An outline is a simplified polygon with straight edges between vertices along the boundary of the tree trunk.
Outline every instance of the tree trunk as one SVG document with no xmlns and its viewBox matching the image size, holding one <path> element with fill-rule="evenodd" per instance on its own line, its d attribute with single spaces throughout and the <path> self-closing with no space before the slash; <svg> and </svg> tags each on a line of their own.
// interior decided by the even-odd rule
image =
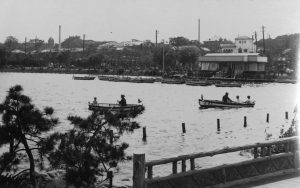
<svg viewBox="0 0 300 188">
<path fill-rule="evenodd" d="M 38 187 L 36 186 L 35 171 L 34 159 L 31 151 L 28 144 L 24 134 L 22 134 L 21 138 L 21 142 L 23 143 L 25 150 L 29 159 L 30 165 L 30 180 L 34 188 Z"/>
<path fill-rule="evenodd" d="M 9 152 L 10 150 L 10 155 L 13 156 L 14 152 L 14 139 L 12 135 L 9 136 L 11 136 L 10 141 L 10 145 Z"/>
</svg>

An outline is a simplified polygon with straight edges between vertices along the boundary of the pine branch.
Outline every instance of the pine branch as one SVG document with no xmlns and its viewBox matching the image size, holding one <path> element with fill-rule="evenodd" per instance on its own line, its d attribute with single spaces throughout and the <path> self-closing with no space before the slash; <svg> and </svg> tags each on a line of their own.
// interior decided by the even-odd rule
<svg viewBox="0 0 300 188">
<path fill-rule="evenodd" d="M 28 138 L 25 139 L 36 143 L 36 144 L 40 143 L 38 141 Z"/>
<path fill-rule="evenodd" d="M 25 151 L 27 149 L 22 148 L 24 149 L 20 149 L 15 151 L 16 153 L 21 151 Z M 38 150 L 42 148 L 40 148 L 30 148 L 30 150 Z"/>
<path fill-rule="evenodd" d="M 19 172 L 15 175 L 12 177 L 14 178 L 18 176 L 20 174 L 26 171 L 29 171 L 31 169 L 27 168 L 29 169 L 25 169 Z"/>
</svg>

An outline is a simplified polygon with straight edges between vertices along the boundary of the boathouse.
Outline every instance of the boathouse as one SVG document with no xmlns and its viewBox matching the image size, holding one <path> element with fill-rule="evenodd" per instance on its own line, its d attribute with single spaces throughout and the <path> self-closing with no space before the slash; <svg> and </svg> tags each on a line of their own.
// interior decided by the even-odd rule
<svg viewBox="0 0 300 188">
<path fill-rule="evenodd" d="M 207 72 L 211 72 L 213 76 L 218 77 L 238 78 L 241 77 L 264 78 L 265 72 L 265 66 L 268 62 L 266 56 L 262 56 L 258 53 L 209 53 L 204 56 L 200 56 L 198 59 L 197 64 L 199 71 Z"/>
</svg>

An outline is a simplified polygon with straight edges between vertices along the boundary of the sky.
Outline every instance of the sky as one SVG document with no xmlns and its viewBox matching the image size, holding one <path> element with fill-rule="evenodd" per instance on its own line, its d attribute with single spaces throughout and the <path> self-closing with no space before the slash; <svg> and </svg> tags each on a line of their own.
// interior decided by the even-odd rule
<svg viewBox="0 0 300 188">
<path fill-rule="evenodd" d="M 158 30 L 158 41 L 167 40 L 171 37 L 183 36 L 191 40 L 198 40 L 198 19 L 200 19 L 200 40 L 202 41 L 219 36 L 231 40 L 238 36 L 247 36 L 251 37 L 256 30 L 258 35 L 258 39 L 262 39 L 262 26 L 265 26 L 265 36 L 273 38 L 279 35 L 300 33 L 300 0 L 0 0 L 0 42 L 3 43 L 7 36 L 14 36 L 21 42 L 25 42 L 25 37 L 28 39 L 38 38 L 47 41 L 49 37 L 53 37 L 56 43 L 58 43 L 58 29 L 60 24 L 62 28 L 62 41 L 70 36 L 86 34 L 86 40 L 107 41 L 127 41 L 133 39 L 155 41 L 155 30 Z"/>
</svg>

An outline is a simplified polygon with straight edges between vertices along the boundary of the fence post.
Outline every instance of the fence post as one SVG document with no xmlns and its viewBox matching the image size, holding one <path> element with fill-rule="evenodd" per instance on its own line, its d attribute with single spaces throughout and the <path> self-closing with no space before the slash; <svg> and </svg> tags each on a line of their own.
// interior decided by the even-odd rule
<svg viewBox="0 0 300 188">
<path fill-rule="evenodd" d="M 269 123 L 269 113 L 267 113 L 267 115 L 266 122 Z"/>
<path fill-rule="evenodd" d="M 288 112 L 285 112 L 285 119 L 288 119 Z"/>
<path fill-rule="evenodd" d="M 107 174 L 107 176 L 109 180 L 109 188 L 112 188 L 113 186 L 113 172 L 112 171 L 108 171 Z"/>
<path fill-rule="evenodd" d="M 173 161 L 175 162 L 172 162 L 172 172 L 173 174 L 177 174 L 177 161 Z"/>
<path fill-rule="evenodd" d="M 220 131 L 220 119 L 217 119 L 217 131 Z"/>
<path fill-rule="evenodd" d="M 144 182 L 145 178 L 145 154 L 134 154 L 133 157 L 133 188 L 144 188 L 145 186 Z"/>
<path fill-rule="evenodd" d="M 299 142 L 298 138 L 294 143 L 293 146 L 294 160 L 294 166 L 297 170 L 299 167 L 299 157 L 298 144 L 298 140 Z"/>
</svg>

